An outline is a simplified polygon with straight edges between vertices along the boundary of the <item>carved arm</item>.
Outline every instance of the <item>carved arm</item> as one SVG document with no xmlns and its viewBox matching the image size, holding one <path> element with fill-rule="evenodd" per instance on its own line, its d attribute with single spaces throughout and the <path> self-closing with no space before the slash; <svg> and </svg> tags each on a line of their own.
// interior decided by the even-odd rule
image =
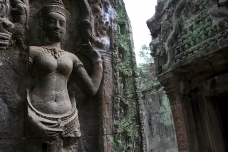
<svg viewBox="0 0 228 152">
<path fill-rule="evenodd" d="M 98 60 L 93 62 L 93 68 L 91 76 L 89 76 L 85 69 L 82 65 L 78 64 L 77 67 L 75 65 L 74 69 L 74 73 L 73 73 L 78 85 L 79 85 L 82 90 L 88 95 L 90 96 L 94 96 L 97 92 L 99 88 L 101 81 L 103 73 L 103 68 L 101 60 Z"/>
<path fill-rule="evenodd" d="M 102 80 L 103 70 L 102 60 L 100 55 L 99 52 L 96 51 L 91 48 L 88 48 L 87 46 L 83 48 L 85 49 L 86 48 L 88 49 L 81 52 L 90 59 L 93 63 L 93 67 L 92 71 L 91 76 L 89 76 L 80 60 L 76 57 L 76 58 L 74 61 L 74 65 L 73 74 L 75 78 L 77 83 L 87 95 L 92 96 L 94 96 L 97 92 L 100 86 L 101 80 Z"/>
</svg>

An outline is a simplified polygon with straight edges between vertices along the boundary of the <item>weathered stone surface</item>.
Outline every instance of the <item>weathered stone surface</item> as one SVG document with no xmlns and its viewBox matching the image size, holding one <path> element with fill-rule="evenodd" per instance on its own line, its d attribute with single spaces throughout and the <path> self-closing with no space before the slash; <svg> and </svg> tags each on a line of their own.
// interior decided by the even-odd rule
<svg viewBox="0 0 228 152">
<path fill-rule="evenodd" d="M 227 151 L 227 131 L 224 116 L 228 113 L 222 108 L 227 98 L 227 85 L 226 81 L 227 67 L 227 47 L 228 49 L 227 40 L 227 0 L 197 0 L 189 1 L 183 0 L 173 1 L 175 0 L 166 1 L 160 0 L 156 7 L 156 13 L 152 18 L 148 20 L 147 24 L 151 32 L 153 39 L 151 43 L 151 53 L 155 58 L 155 62 L 157 77 L 159 81 L 164 88 L 169 99 L 173 117 L 179 152 L 194 151 Z"/>
<path fill-rule="evenodd" d="M 133 39 L 130 22 L 125 9 L 124 2 L 121 0 L 117 0 L 117 11 L 118 17 L 116 21 L 118 23 L 117 27 L 118 45 L 118 49 L 114 50 L 113 55 L 113 62 L 115 83 L 117 87 L 115 90 L 114 101 L 113 106 L 114 110 L 113 117 L 114 121 L 113 123 L 113 127 L 115 135 L 111 136 L 110 140 L 113 146 L 113 151 L 117 152 L 122 151 L 145 151 L 145 141 L 143 127 L 143 119 L 141 113 L 142 112 L 141 105 L 140 94 L 137 77 L 138 77 L 137 73 L 135 57 Z"/>
<path fill-rule="evenodd" d="M 27 116 L 27 108 L 26 87 L 29 85 L 35 85 L 33 77 L 29 78 L 26 70 L 28 65 L 26 64 L 27 56 L 29 53 L 29 46 L 44 46 L 45 35 L 41 27 L 42 23 L 38 12 L 50 1 L 36 0 L 25 1 L 15 0 L 4 0 L 0 2 L 0 15 L 3 16 L 0 20 L 0 109 L 0 149 L 7 152 L 20 151 L 44 151 L 53 148 L 56 152 L 62 145 L 71 145 L 70 151 L 103 151 L 107 152 L 116 151 L 142 151 L 143 147 L 143 142 L 142 117 L 139 117 L 140 108 L 140 102 L 138 86 L 136 65 L 130 23 L 123 5 L 123 1 L 107 0 L 89 0 L 87 6 L 83 1 L 63 0 L 64 7 L 68 10 L 71 16 L 65 37 L 62 42 L 62 49 L 77 55 L 79 59 L 83 63 L 86 70 L 90 76 L 92 75 L 93 63 L 82 53 L 83 45 L 90 43 L 93 49 L 98 51 L 102 55 L 103 65 L 102 81 L 97 94 L 93 97 L 87 96 L 70 76 L 67 87 L 69 92 L 74 92 L 77 104 L 78 114 L 82 136 L 76 141 L 64 140 L 63 143 L 60 139 L 50 140 L 46 138 L 32 138 L 28 133 L 26 122 Z M 119 32 L 119 25 L 121 25 L 121 35 Z M 52 56 L 58 58 L 57 53 Z M 97 59 L 94 63 L 101 61 Z M 116 17 L 119 13 L 119 18 Z"/>
<path fill-rule="evenodd" d="M 205 56 L 226 46 L 227 45 L 222 42 L 226 41 L 226 34 L 227 25 L 226 21 L 227 13 L 225 8 L 227 4 L 223 3 L 223 5 L 217 3 L 217 1 L 194 1 L 188 2 L 184 0 L 177 1 L 159 1 L 156 7 L 156 12 L 154 16 L 147 21 L 148 26 L 152 33 L 153 39 L 151 46 L 152 55 L 155 56 L 155 61 L 158 73 L 164 72 L 175 66 L 176 67 L 187 64 L 192 58 L 194 59 L 198 56 Z"/>
<path fill-rule="evenodd" d="M 167 151 L 174 152 L 178 151 L 177 144 L 174 127 L 173 119 L 171 111 L 170 106 L 169 100 L 164 91 L 163 88 L 160 83 L 157 79 L 155 73 L 155 66 L 156 65 L 152 64 L 146 67 L 141 69 L 141 88 L 143 105 L 144 123 L 144 128 L 146 137 L 147 145 L 147 150 L 148 152 L 153 151 Z"/>
</svg>

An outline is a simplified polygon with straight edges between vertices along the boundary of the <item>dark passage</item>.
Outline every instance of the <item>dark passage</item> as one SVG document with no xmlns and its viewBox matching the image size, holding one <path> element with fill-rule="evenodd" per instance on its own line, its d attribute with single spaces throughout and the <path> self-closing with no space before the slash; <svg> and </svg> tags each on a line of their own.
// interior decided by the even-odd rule
<svg viewBox="0 0 228 152">
<path fill-rule="evenodd" d="M 228 147 L 227 143 L 228 135 L 228 111 L 227 107 L 228 103 L 228 95 L 224 96 L 223 96 L 217 99 L 218 111 L 219 111 L 222 128 L 222 131 L 223 133 L 226 146 L 226 148 Z"/>
<path fill-rule="evenodd" d="M 43 152 L 47 152 L 47 145 L 48 144 L 44 143 L 43 142 L 42 147 Z"/>
</svg>

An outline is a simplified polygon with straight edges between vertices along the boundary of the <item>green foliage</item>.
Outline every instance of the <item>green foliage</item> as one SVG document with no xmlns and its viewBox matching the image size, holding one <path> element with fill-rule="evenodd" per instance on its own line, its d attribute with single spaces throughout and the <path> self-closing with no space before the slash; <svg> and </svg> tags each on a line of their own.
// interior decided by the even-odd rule
<svg viewBox="0 0 228 152">
<path fill-rule="evenodd" d="M 144 67 L 150 63 L 152 63 L 154 60 L 152 56 L 150 54 L 150 50 L 149 45 L 148 47 L 145 43 L 141 48 L 141 49 L 138 55 L 140 58 L 144 60 L 144 62 L 139 64 L 138 66 L 139 68 Z"/>
</svg>

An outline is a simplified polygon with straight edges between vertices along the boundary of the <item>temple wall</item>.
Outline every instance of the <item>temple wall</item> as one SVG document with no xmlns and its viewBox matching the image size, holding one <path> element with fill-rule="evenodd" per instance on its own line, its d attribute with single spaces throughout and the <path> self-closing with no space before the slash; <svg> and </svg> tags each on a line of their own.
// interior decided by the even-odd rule
<svg viewBox="0 0 228 152">
<path fill-rule="evenodd" d="M 89 75 L 92 73 L 92 63 L 80 50 L 83 44 L 90 42 L 92 48 L 97 50 L 102 56 L 103 73 L 100 88 L 94 97 L 87 96 L 78 86 L 73 79 L 69 78 L 68 85 L 68 91 L 75 93 L 82 137 L 77 142 L 73 141 L 72 151 L 114 152 L 127 151 L 131 151 L 138 152 L 143 151 L 144 138 L 142 116 L 140 112 L 141 101 L 139 95 L 136 65 L 132 35 L 131 26 L 122 0 L 88 0 L 88 6 L 82 5 L 83 1 L 63 0 L 64 6 L 70 13 L 71 17 L 66 36 L 62 43 L 62 49 L 77 55 L 82 62 Z M 53 142 L 46 138 L 38 138 L 29 135 L 27 128 L 27 95 L 26 88 L 31 85 L 34 80 L 27 75 L 27 70 L 28 62 L 27 58 L 29 46 L 43 46 L 46 39 L 41 27 L 38 11 L 50 1 L 37 0 L 23 1 L 11 0 L 4 0 L 0 2 L 5 9 L 0 9 L 0 14 L 14 25 L 18 25 L 19 29 L 11 29 L 11 27 L 3 27 L 3 22 L 0 18 L 0 123 L 0 152 L 24 152 L 29 151 L 36 152 L 41 152 L 47 150 L 47 144 L 51 145 Z M 16 3 L 23 4 L 25 12 L 19 16 L 10 9 L 5 6 L 12 8 L 17 7 Z M 66 141 L 62 144 L 72 144 L 71 141 Z M 89 7 L 91 12 L 86 12 Z M 87 24 L 89 19 L 91 26 Z"/>
<path fill-rule="evenodd" d="M 174 152 L 178 151 L 176 138 L 175 133 L 174 126 L 169 100 L 164 91 L 163 88 L 157 79 L 155 73 L 155 66 L 153 63 L 146 66 L 148 67 L 142 68 L 141 75 L 141 88 L 143 108 L 145 134 L 147 143 L 147 151 L 150 152 L 155 151 L 170 152 Z"/>
<path fill-rule="evenodd" d="M 227 131 L 224 116 L 227 115 L 226 110 L 224 110 L 224 104 L 227 99 L 227 82 L 226 78 L 227 72 L 227 51 L 228 47 L 227 43 L 228 15 L 227 10 L 228 4 L 228 0 L 191 0 L 193 1 L 180 0 L 176 1 L 172 0 L 166 1 L 158 0 L 155 13 L 147 22 L 147 24 L 152 36 L 152 41 L 150 44 L 151 54 L 154 58 L 156 77 L 162 86 L 169 100 L 175 130 L 175 134 L 177 141 L 178 150 L 181 152 L 191 152 L 212 151 L 214 152 L 227 151 Z"/>
</svg>

